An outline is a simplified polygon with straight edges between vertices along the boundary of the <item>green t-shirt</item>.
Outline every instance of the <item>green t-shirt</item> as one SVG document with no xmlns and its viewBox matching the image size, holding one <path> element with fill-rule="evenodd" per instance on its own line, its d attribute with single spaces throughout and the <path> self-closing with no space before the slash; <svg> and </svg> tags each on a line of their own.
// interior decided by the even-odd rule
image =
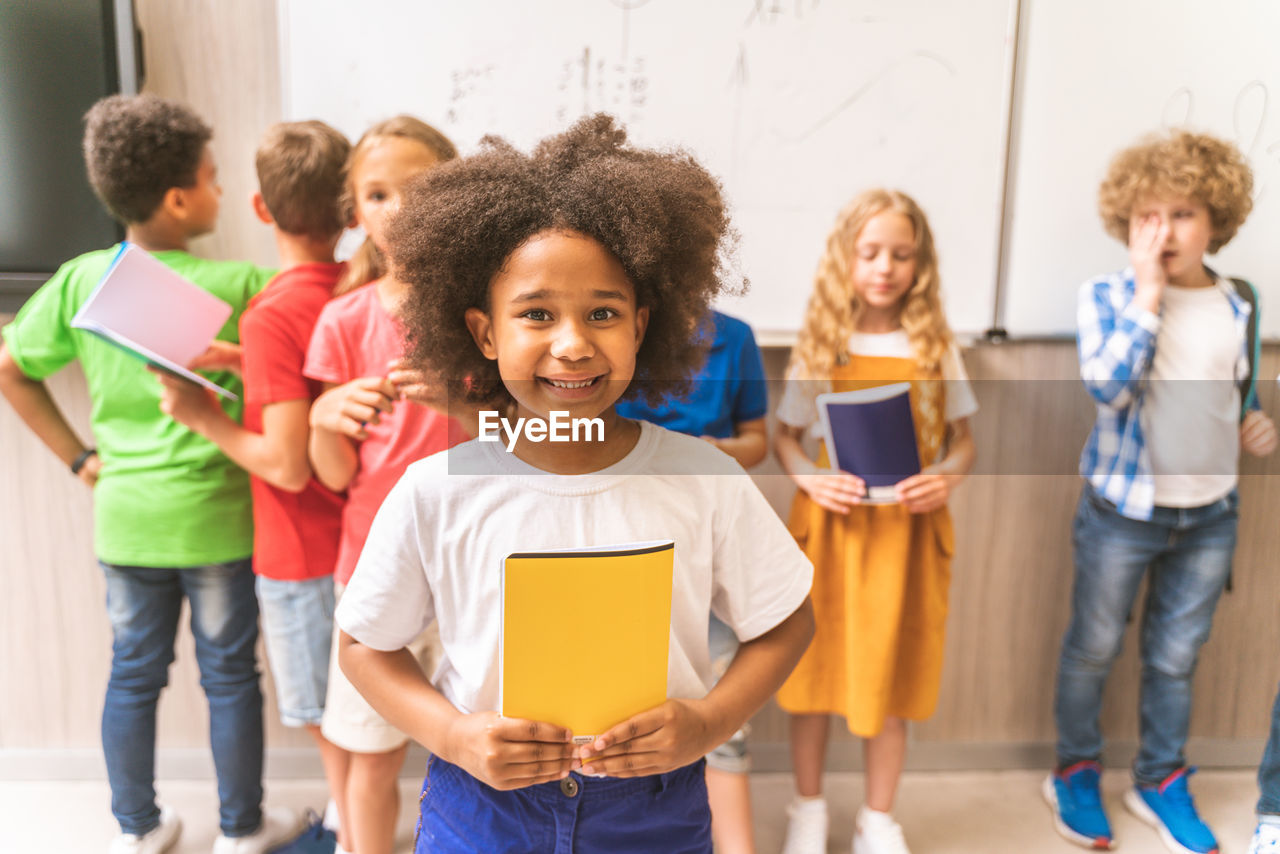
<svg viewBox="0 0 1280 854">
<path fill-rule="evenodd" d="M 151 567 L 190 567 L 242 559 L 252 554 L 253 530 L 248 476 L 209 441 L 172 420 L 159 409 L 160 385 L 139 359 L 70 325 L 74 315 L 98 284 L 119 247 L 88 253 L 65 263 L 25 304 L 12 323 L 0 330 L 14 363 L 31 379 L 41 381 L 74 360 L 81 361 L 92 403 L 91 424 L 103 468 L 95 489 L 95 548 L 99 559 L 108 564 Z M 232 305 L 233 314 L 216 337 L 237 343 L 239 318 L 251 297 L 263 288 L 273 273 L 247 263 L 204 260 L 178 250 L 152 253 L 177 273 Z M 238 376 L 210 373 L 211 380 L 239 395 L 243 393 Z M 222 400 L 228 414 L 240 421 L 242 402 Z"/>
</svg>

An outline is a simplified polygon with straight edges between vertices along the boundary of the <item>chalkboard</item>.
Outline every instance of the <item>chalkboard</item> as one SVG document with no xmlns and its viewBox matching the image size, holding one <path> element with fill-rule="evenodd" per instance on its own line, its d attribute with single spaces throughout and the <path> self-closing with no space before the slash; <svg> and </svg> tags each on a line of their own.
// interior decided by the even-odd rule
<svg viewBox="0 0 1280 854">
<path fill-rule="evenodd" d="M 525 148 L 584 114 L 604 109 L 620 117 L 639 144 L 686 147 L 723 181 L 741 234 L 740 263 L 752 286 L 748 295 L 720 306 L 750 322 L 764 340 L 782 339 L 799 328 L 819 256 L 838 209 L 859 190 L 878 185 L 898 187 L 918 198 L 935 229 L 948 315 L 957 330 L 980 331 L 990 325 L 995 294 L 1012 60 L 1014 0 L 861 0 L 852 3 L 833 0 L 478 0 L 471 2 L 364 0 L 357 13 L 346 0 L 281 0 L 283 101 L 288 118 L 323 118 L 355 138 L 370 122 L 409 111 L 443 129 L 466 153 L 487 133 L 496 133 Z"/>
<path fill-rule="evenodd" d="M 1280 334 L 1280 147 L 1280 3 L 1258 0 L 1213 3 L 1163 0 L 1024 0 L 1013 156 L 1004 282 L 1005 325 L 1013 336 L 1074 334 L 1076 288 L 1091 276 L 1126 266 L 1127 248 L 1103 233 L 1097 213 L 1096 191 L 1113 153 L 1149 132 L 1178 125 L 1209 132 L 1236 143 L 1250 160 L 1255 176 L 1254 210 L 1234 241 L 1207 262 L 1221 273 L 1247 277 L 1261 290 L 1263 335 L 1273 338 Z"/>
</svg>

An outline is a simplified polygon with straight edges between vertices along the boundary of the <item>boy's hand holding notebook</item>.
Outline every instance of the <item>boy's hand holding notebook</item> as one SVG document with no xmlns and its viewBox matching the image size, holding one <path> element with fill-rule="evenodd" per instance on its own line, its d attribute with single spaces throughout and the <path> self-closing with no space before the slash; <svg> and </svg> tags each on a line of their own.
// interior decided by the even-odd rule
<svg viewBox="0 0 1280 854">
<path fill-rule="evenodd" d="M 910 383 L 896 383 L 867 389 L 818 395 L 817 402 L 825 441 L 832 468 L 854 474 L 865 482 L 868 503 L 891 503 L 897 501 L 894 485 L 906 478 L 920 473 L 921 469 L 909 394 Z"/>
<path fill-rule="evenodd" d="M 187 366 L 208 350 L 215 337 L 232 313 L 232 306 L 188 281 L 145 251 L 134 245 L 124 242 L 95 290 L 80 308 L 71 323 L 72 327 L 84 330 L 158 368 L 233 399 L 236 395 L 190 370 Z"/>
<path fill-rule="evenodd" d="M 556 550 L 510 554 L 503 562 L 502 581 L 503 614 L 500 647 L 500 706 L 502 715 L 568 727 L 575 743 L 589 743 L 618 723 L 666 701 L 674 548 L 670 540 L 585 549 Z"/>
<path fill-rule="evenodd" d="M 242 352 L 241 345 L 216 339 L 211 341 L 207 349 L 188 363 L 187 367 L 191 370 L 221 371 L 241 375 L 243 371 Z"/>
</svg>

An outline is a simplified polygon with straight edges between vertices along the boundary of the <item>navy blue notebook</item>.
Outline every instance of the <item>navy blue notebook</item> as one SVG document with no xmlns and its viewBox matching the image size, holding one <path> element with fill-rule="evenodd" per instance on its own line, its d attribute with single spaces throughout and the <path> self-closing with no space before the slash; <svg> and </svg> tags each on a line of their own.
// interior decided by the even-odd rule
<svg viewBox="0 0 1280 854">
<path fill-rule="evenodd" d="M 816 398 L 831 467 L 856 475 L 865 481 L 868 490 L 867 501 L 877 503 L 896 501 L 893 485 L 921 470 L 909 394 L 910 383 L 898 383 L 853 391 L 822 394 Z"/>
</svg>

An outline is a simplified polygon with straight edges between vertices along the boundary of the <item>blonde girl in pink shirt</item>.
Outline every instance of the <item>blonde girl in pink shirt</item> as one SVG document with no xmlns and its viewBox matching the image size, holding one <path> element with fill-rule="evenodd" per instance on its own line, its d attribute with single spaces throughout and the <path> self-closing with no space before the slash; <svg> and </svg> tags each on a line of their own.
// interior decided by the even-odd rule
<svg viewBox="0 0 1280 854">
<path fill-rule="evenodd" d="M 400 368 L 404 349 L 403 331 L 395 313 L 407 287 L 390 274 L 385 261 L 385 226 L 399 205 L 401 189 L 408 179 L 458 155 L 446 136 L 417 119 L 401 115 L 372 126 L 359 140 L 348 161 L 346 193 L 355 220 L 368 236 L 349 264 L 349 272 L 318 319 L 303 373 L 326 384 L 311 410 L 309 454 L 316 477 L 328 488 L 348 493 L 335 578 L 340 594 L 351 577 L 373 518 L 387 494 L 409 464 L 468 438 L 457 421 L 417 401 L 429 398 L 430 390 L 419 374 Z M 391 854 L 399 804 L 397 780 L 409 739 L 374 712 L 344 677 L 334 655 L 332 659 L 322 732 L 328 740 L 349 752 L 344 778 L 333 792 L 341 824 L 338 853 Z M 434 632 L 418 639 L 416 653 L 426 664 L 435 648 Z"/>
</svg>

